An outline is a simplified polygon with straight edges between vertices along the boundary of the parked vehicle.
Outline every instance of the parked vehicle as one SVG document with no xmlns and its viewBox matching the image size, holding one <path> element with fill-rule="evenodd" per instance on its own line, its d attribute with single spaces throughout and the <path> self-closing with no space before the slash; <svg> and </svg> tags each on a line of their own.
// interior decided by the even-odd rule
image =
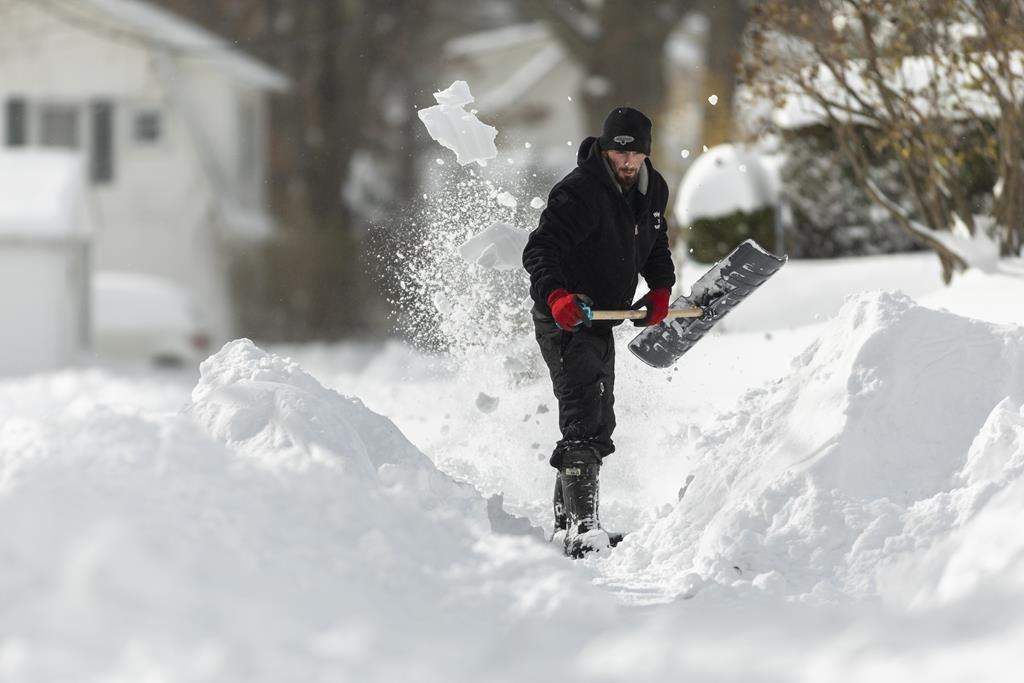
<svg viewBox="0 0 1024 683">
<path fill-rule="evenodd" d="M 211 339 L 198 310 L 184 289 L 171 281 L 147 274 L 113 271 L 99 271 L 92 276 L 93 348 L 98 357 L 108 361 L 143 363 L 164 367 L 194 367 L 209 355 Z"/>
</svg>

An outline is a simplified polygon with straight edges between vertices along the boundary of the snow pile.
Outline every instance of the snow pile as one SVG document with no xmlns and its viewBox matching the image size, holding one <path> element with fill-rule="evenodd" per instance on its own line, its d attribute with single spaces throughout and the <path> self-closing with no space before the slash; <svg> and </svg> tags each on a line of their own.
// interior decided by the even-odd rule
<svg viewBox="0 0 1024 683">
<path fill-rule="evenodd" d="M 613 528 L 635 530 L 611 556 L 571 563 L 533 539 L 489 533 L 488 529 L 528 535 L 524 522 L 439 473 L 393 424 L 355 400 L 325 389 L 294 362 L 236 341 L 204 364 L 198 385 L 159 372 L 135 378 L 78 370 L 0 384 L 0 588 L 8 599 L 0 620 L 0 680 L 353 681 L 689 680 L 796 681 L 1017 681 L 1024 625 L 1016 607 L 1024 598 L 1024 539 L 1018 530 L 1024 497 L 1024 331 L 923 308 L 901 294 L 854 295 L 828 327 L 720 334 L 668 373 L 619 359 L 617 452 L 602 471 L 602 516 Z M 552 474 L 545 461 L 558 432 L 547 378 L 521 386 L 505 385 L 497 363 L 470 368 L 393 345 L 301 348 L 304 366 L 387 414 L 439 466 L 548 525 Z M 1019 308 L 1021 281 L 979 273 L 932 297 L 958 310 L 1012 317 Z M 783 319 L 794 300 L 782 279 L 762 306 Z M 786 268 L 806 269 L 791 287 L 821 289 L 820 270 L 797 261 Z M 903 263 L 870 258 L 869 264 L 905 273 Z M 679 505 L 670 504 L 689 473 L 696 475 Z"/>
<path fill-rule="evenodd" d="M 645 570 L 682 595 L 694 595 L 705 583 L 754 588 L 803 600 L 824 601 L 877 595 L 879 569 L 909 559 L 965 524 L 995 492 L 1019 481 L 1021 455 L 1017 438 L 1019 403 L 1024 392 L 1024 328 L 998 326 L 921 307 L 904 295 L 874 292 L 851 297 L 820 338 L 793 361 L 790 376 L 746 394 L 733 412 L 721 415 L 716 426 L 697 438 L 693 483 L 672 513 L 631 537 L 613 561 L 612 575 Z"/>
<path fill-rule="evenodd" d="M 552 661 L 558 655 L 540 627 L 557 607 L 562 628 L 576 628 L 590 614 L 609 610 L 563 560 L 535 542 L 488 533 L 486 504 L 472 489 L 444 477 L 383 417 L 323 387 L 292 363 L 238 340 L 204 363 L 191 403 L 178 415 L 146 416 L 75 402 L 54 418 L 11 418 L 0 424 L 0 513 L 7 522 L 0 531 L 0 588 L 9 600 L 0 621 L 0 678 L 7 680 L 402 680 L 449 680 L 455 670 L 481 677 L 494 666 L 517 661 L 517 651 L 499 649 L 506 636 Z M 565 589 L 581 599 L 563 608 Z"/>
<path fill-rule="evenodd" d="M 459 246 L 459 254 L 466 261 L 492 270 L 522 270 L 522 255 L 530 232 L 502 222 L 495 222 Z"/>
<path fill-rule="evenodd" d="M 724 144 L 712 148 L 696 159 L 680 183 L 674 208 L 677 220 L 683 225 L 689 225 L 698 220 L 721 218 L 740 211 L 749 213 L 772 205 L 777 201 L 778 183 L 768 166 L 759 154 L 737 145 Z"/>
<path fill-rule="evenodd" d="M 458 163 L 464 166 L 474 161 L 481 166 L 487 166 L 487 161 L 498 156 L 494 142 L 497 132 L 495 128 L 482 123 L 476 118 L 475 113 L 465 111 L 465 106 L 473 102 L 474 98 L 466 81 L 456 81 L 447 89 L 434 94 L 437 105 L 419 111 L 418 115 L 432 138 L 447 148 L 456 153 Z"/>
<path fill-rule="evenodd" d="M 971 445 L 965 466 L 956 476 L 957 488 L 915 510 L 913 516 L 916 527 L 926 528 L 930 518 L 942 520 L 955 515 L 957 523 L 966 520 L 966 524 L 923 556 L 900 566 L 882 577 L 883 595 L 893 602 L 902 604 L 909 603 L 916 608 L 947 604 L 979 592 L 996 602 L 1006 595 L 1024 595 L 1024 534 L 1020 534 L 1020 520 L 1024 514 L 1024 429 L 1024 409 L 1019 398 L 1007 397 L 995 407 Z"/>
</svg>

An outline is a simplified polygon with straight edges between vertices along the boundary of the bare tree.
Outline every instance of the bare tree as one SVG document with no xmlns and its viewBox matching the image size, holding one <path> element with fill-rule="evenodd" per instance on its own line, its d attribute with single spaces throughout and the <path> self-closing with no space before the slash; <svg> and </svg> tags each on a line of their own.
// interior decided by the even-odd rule
<svg viewBox="0 0 1024 683">
<path fill-rule="evenodd" d="M 377 294 L 364 242 L 375 209 L 345 195 L 356 180 L 357 159 L 364 159 L 375 190 L 363 203 L 377 203 L 378 213 L 403 202 L 413 191 L 416 181 L 410 145 L 413 98 L 422 95 L 429 69 L 439 61 L 433 17 L 444 8 L 439 3 L 398 0 L 269 0 L 241 3 L 234 0 L 159 0 L 163 4 L 230 38 L 240 47 L 282 70 L 293 79 L 293 91 L 273 103 L 271 134 L 271 188 L 274 210 L 284 228 L 283 239 L 268 249 L 266 269 L 269 279 L 265 300 L 252 302 L 250 326 L 266 337 L 281 339 L 335 338 L 361 331 L 378 332 L 384 329 L 383 300 Z"/>
<path fill-rule="evenodd" d="M 756 11 L 745 78 L 755 91 L 776 103 L 799 101 L 816 110 L 821 120 L 830 126 L 861 187 L 874 203 L 888 211 L 903 230 L 939 255 L 945 281 L 970 264 L 952 235 L 959 231 L 973 235 L 981 228 L 964 188 L 963 171 L 971 156 L 983 155 L 996 167 L 998 180 L 991 214 L 1003 256 L 1020 253 L 1024 224 L 1024 178 L 1020 163 L 1023 128 L 1021 63 L 1023 0 L 923 0 L 911 4 L 897 0 L 819 0 L 810 8 L 784 0 L 763 0 Z M 873 162 L 894 159 L 913 210 L 908 212 L 902 197 L 890 196 L 871 178 Z M 982 142 L 966 151 L 964 137 Z"/>
</svg>

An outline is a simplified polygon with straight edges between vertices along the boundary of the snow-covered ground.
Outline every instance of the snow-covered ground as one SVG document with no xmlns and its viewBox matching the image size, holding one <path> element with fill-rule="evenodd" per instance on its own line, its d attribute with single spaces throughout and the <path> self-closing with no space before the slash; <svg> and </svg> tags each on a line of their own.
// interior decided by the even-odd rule
<svg viewBox="0 0 1024 683">
<path fill-rule="evenodd" d="M 549 531 L 553 473 L 545 462 L 556 435 L 555 403 L 529 338 L 508 340 L 511 352 L 531 359 L 513 367 L 493 357 L 432 357 L 399 344 L 261 349 L 247 341 L 232 342 L 203 365 L 201 377 L 162 372 L 127 374 L 96 368 L 0 382 L 0 669 L 3 681 L 809 681 L 1018 681 L 1024 661 L 1024 407 L 1024 278 L 971 272 L 943 288 L 932 255 L 920 254 L 845 261 L 792 262 L 668 372 L 645 367 L 623 351 L 619 358 L 617 449 L 601 475 L 605 525 L 633 532 L 610 556 L 575 562 L 562 558 L 530 525 Z M 622 327 L 620 350 L 633 331 Z"/>
</svg>

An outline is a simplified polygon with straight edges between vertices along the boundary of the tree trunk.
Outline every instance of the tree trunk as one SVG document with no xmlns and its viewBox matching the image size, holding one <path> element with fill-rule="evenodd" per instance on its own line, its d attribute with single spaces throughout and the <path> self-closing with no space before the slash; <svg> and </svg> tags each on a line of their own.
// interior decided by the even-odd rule
<svg viewBox="0 0 1024 683">
<path fill-rule="evenodd" d="M 663 109 L 666 100 L 665 45 L 667 27 L 649 12 L 639 11 L 634 0 L 604 0 L 599 19 L 600 40 L 592 48 L 584 65 L 586 75 L 582 95 L 588 118 L 588 129 L 593 134 L 599 134 L 606 114 L 617 106 L 629 106 L 644 112 L 656 125 L 664 114 Z"/>
<path fill-rule="evenodd" d="M 706 39 L 704 77 L 701 90 L 703 97 L 703 143 L 709 147 L 730 141 L 735 138 L 734 119 L 734 100 L 744 32 L 750 14 L 742 0 L 705 0 L 705 13 L 709 21 L 709 27 Z"/>
<path fill-rule="evenodd" d="M 1024 171 L 1022 167 L 1024 163 L 1018 131 L 1024 130 L 1024 117 L 1019 117 L 1005 111 L 999 126 L 1003 129 L 1000 137 L 1002 146 L 999 152 L 999 176 L 1002 182 L 1002 192 L 995 199 L 993 210 L 994 217 L 999 230 L 1000 256 L 1020 256 L 1024 240 Z"/>
</svg>

